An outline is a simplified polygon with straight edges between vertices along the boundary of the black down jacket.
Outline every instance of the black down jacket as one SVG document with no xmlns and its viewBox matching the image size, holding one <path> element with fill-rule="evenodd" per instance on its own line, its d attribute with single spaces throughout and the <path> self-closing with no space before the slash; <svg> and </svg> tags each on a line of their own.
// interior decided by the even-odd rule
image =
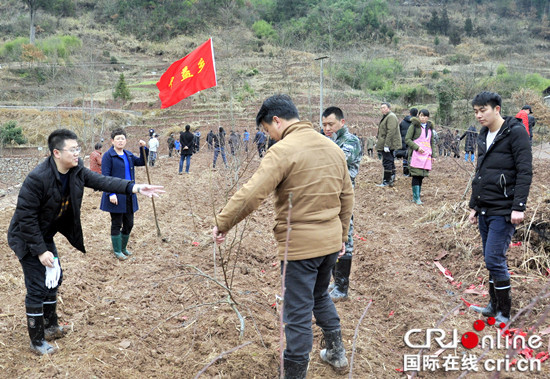
<svg viewBox="0 0 550 379">
<path fill-rule="evenodd" d="M 529 137 L 521 121 L 513 117 L 506 117 L 505 121 L 494 140 L 493 144 L 487 152 L 486 139 L 488 132 L 488 127 L 482 127 L 477 141 L 478 145 L 478 159 L 476 171 L 472 183 L 472 192 L 469 204 L 470 208 L 479 212 L 483 211 L 487 216 L 496 215 L 510 215 L 512 211 L 525 211 L 527 200 L 532 179 L 532 155 Z"/>
<path fill-rule="evenodd" d="M 115 193 L 131 193 L 133 188 L 133 182 L 113 177 L 103 176 L 84 167 L 81 159 L 76 167 L 69 170 L 69 213 L 57 219 L 61 206 L 62 196 L 62 183 L 54 160 L 51 156 L 41 163 L 28 174 L 19 192 L 16 209 L 8 230 L 8 242 L 10 247 L 21 260 L 28 252 L 35 256 L 47 252 L 47 248 L 44 239 L 48 233 L 60 231 L 77 250 L 85 252 L 80 215 L 84 187 Z"/>
</svg>

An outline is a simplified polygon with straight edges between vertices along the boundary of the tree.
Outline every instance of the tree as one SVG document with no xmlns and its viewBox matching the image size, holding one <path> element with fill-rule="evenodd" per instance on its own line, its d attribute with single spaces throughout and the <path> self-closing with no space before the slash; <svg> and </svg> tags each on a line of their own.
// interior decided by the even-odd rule
<svg viewBox="0 0 550 379">
<path fill-rule="evenodd" d="M 465 22 L 464 29 L 465 32 L 467 36 L 471 37 L 473 34 L 473 25 L 472 21 L 470 17 L 468 17 Z"/>
<path fill-rule="evenodd" d="M 1 126 L 0 131 L 0 143 L 4 146 L 8 144 L 24 144 L 28 141 L 23 135 L 22 128 L 17 126 L 17 121 L 11 120 Z"/>
<path fill-rule="evenodd" d="M 448 35 L 450 25 L 450 21 L 447 12 L 448 11 L 444 8 L 441 16 L 439 25 L 440 31 L 443 35 Z"/>
<path fill-rule="evenodd" d="M 127 86 L 125 82 L 125 78 L 123 73 L 121 73 L 118 81 L 116 85 L 115 90 L 113 94 L 113 97 L 115 100 L 119 98 L 123 100 L 124 101 L 129 100 L 131 99 L 131 95 Z"/>
<path fill-rule="evenodd" d="M 461 42 L 461 33 L 458 27 L 453 27 L 450 29 L 449 36 L 449 42 L 454 46 L 456 46 L 460 44 Z"/>
<path fill-rule="evenodd" d="M 438 14 L 436 10 L 432 10 L 431 15 L 431 17 L 427 24 L 427 29 L 430 34 L 436 34 L 439 32 L 440 28 L 440 22 Z"/>
<path fill-rule="evenodd" d="M 29 8 L 30 16 L 30 37 L 29 35 L 30 44 L 34 44 L 35 40 L 35 21 L 36 13 L 39 8 L 48 7 L 51 5 L 52 0 L 22 0 Z"/>
</svg>

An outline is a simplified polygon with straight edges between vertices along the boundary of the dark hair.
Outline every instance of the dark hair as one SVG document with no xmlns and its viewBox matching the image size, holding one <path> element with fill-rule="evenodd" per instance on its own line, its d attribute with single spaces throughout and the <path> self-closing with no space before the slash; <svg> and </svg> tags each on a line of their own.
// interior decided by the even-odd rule
<svg viewBox="0 0 550 379">
<path fill-rule="evenodd" d="M 53 155 L 53 149 L 62 150 L 65 145 L 65 140 L 78 140 L 77 136 L 74 132 L 67 129 L 57 129 L 50 134 L 48 138 L 48 148 Z"/>
<path fill-rule="evenodd" d="M 381 104 L 382 105 L 380 106 L 385 105 L 389 108 L 391 108 L 391 107 L 390 103 L 386 102 L 382 102 Z"/>
<path fill-rule="evenodd" d="M 532 113 L 532 109 L 530 105 L 524 105 L 522 108 L 522 110 L 528 110 L 530 114 Z"/>
<path fill-rule="evenodd" d="M 185 131 L 190 131 L 190 125 L 186 125 L 185 127 Z"/>
<path fill-rule="evenodd" d="M 419 113 L 425 116 L 429 117 L 430 115 L 429 110 L 427 109 L 421 109 Z"/>
<path fill-rule="evenodd" d="M 115 128 L 111 133 L 111 139 L 113 139 L 118 135 L 123 135 L 125 137 L 127 136 L 125 130 L 121 128 Z"/>
<path fill-rule="evenodd" d="M 494 109 L 497 105 L 501 107 L 502 105 L 502 99 L 499 94 L 495 92 L 483 91 L 475 96 L 471 103 L 473 107 L 474 106 L 481 106 L 490 105 Z"/>
<path fill-rule="evenodd" d="M 224 128 L 220 126 L 219 129 L 219 133 L 225 133 L 224 129 L 222 129 Z"/>
<path fill-rule="evenodd" d="M 266 99 L 263 103 L 256 117 L 256 125 L 260 126 L 262 122 L 271 123 L 274 116 L 287 120 L 290 120 L 295 118 L 299 118 L 298 110 L 288 95 L 281 94 L 277 94 Z"/>
<path fill-rule="evenodd" d="M 102 149 L 102 144 L 98 142 L 99 143 L 94 144 L 96 145 L 94 146 L 95 150 L 98 150 Z"/>
<path fill-rule="evenodd" d="M 409 114 L 413 117 L 416 117 L 418 114 L 418 109 L 416 108 L 411 108 L 409 112 L 411 113 Z M 428 115 L 429 117 L 429 114 Z"/>
<path fill-rule="evenodd" d="M 344 115 L 342 110 L 340 108 L 332 106 L 328 108 L 323 112 L 322 117 L 326 117 L 325 118 L 331 115 L 332 114 L 334 114 L 336 119 L 340 121 L 340 120 L 344 119 Z"/>
</svg>

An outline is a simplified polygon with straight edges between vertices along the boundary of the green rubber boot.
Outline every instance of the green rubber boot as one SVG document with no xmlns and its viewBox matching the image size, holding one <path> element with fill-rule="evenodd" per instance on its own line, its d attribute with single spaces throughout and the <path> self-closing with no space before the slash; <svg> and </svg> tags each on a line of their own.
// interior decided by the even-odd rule
<svg viewBox="0 0 550 379">
<path fill-rule="evenodd" d="M 420 186 L 418 185 L 414 185 L 413 187 L 412 185 L 413 198 L 413 202 L 419 205 L 421 205 L 423 204 L 421 200 L 420 199 Z"/>
<path fill-rule="evenodd" d="M 127 251 L 127 246 L 129 238 L 129 235 L 121 234 L 121 252 L 126 256 L 131 256 L 132 254 L 128 249 Z"/>
<path fill-rule="evenodd" d="M 111 236 L 113 250 L 115 257 L 119 259 L 120 260 L 126 260 L 127 256 L 122 253 L 121 250 L 121 235 L 117 235 L 115 236 Z"/>
</svg>

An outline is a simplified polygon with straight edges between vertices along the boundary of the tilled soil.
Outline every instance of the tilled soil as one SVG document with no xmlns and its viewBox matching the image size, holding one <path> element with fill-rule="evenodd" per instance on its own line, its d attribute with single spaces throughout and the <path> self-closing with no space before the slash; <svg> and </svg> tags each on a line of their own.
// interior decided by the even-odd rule
<svg viewBox="0 0 550 379">
<path fill-rule="evenodd" d="M 4 237 L 0 243 L 5 259 L 0 274 L 0 376 L 7 378 L 69 377 L 74 378 L 193 378 L 203 370 L 202 378 L 275 378 L 278 374 L 280 339 L 279 312 L 280 266 L 276 256 L 276 244 L 272 235 L 273 211 L 271 198 L 237 227 L 225 244 L 215 250 L 211 237 L 214 214 L 220 210 L 230 194 L 253 173 L 260 161 L 256 154 L 230 159 L 230 168 L 211 169 L 212 152 L 204 148 L 192 158 L 191 174 L 177 175 L 178 158 L 162 156 L 157 166 L 149 168 L 152 183 L 165 185 L 167 193 L 153 203 L 159 220 L 156 227 L 152 201 L 141 196 L 129 247 L 134 254 L 128 261 L 116 261 L 110 249 L 110 215 L 99 210 L 100 193 L 87 188 L 83 204 L 82 215 L 87 255 L 74 250 L 61 235 L 56 237 L 65 277 L 59 293 L 59 317 L 70 333 L 55 343 L 60 350 L 53 356 L 37 357 L 29 351 L 24 308 L 25 291 L 21 267 Z M 467 310 L 464 301 L 485 305 L 488 296 L 471 293 L 486 290 L 487 274 L 482 260 L 479 233 L 467 220 L 468 181 L 473 170 L 472 164 L 448 157 L 439 158 L 422 189 L 423 207 L 411 203 L 410 179 L 399 175 L 395 188 L 376 188 L 383 174 L 380 160 L 364 157 L 356 183 L 355 226 L 355 248 L 348 301 L 337 303 L 349 360 L 353 357 L 352 378 L 403 378 L 403 356 L 420 352 L 405 345 L 404 336 L 408 330 L 439 327 L 445 330 L 471 331 L 479 315 Z M 542 231 L 549 214 L 550 161 L 535 158 L 535 174 L 525 223 L 518 231 L 509 255 L 515 312 L 529 304 L 548 282 L 545 273 L 549 241 L 540 233 L 526 237 L 526 226 L 538 224 Z M 314 324 L 314 344 L 307 378 L 333 378 L 337 375 L 319 359 L 321 332 Z M 548 303 L 547 299 L 537 302 L 532 313 L 518 317 L 513 326 L 526 330 L 537 323 Z M 13 195 L 3 199 L 0 207 L 1 231 L 5 237 L 17 198 Z M 419 378 L 457 377 L 465 371 L 446 372 L 442 369 L 419 372 Z M 503 373 L 505 377 L 549 377 L 548 362 L 542 363 L 542 373 Z M 468 351 L 460 345 L 440 355 L 482 354 L 480 346 Z M 440 255 L 439 262 L 454 279 L 446 279 L 433 262 Z M 549 322 L 543 320 L 533 331 L 543 336 Z M 145 168 L 136 168 L 139 183 L 147 180 Z M 468 377 L 486 377 L 490 374 L 481 367 Z M 424 354 L 434 354 L 439 349 L 434 343 Z M 490 356 L 505 356 L 503 350 L 490 352 Z M 536 353 L 549 350 L 546 341 Z M 492 326 L 477 334 L 493 333 Z"/>
</svg>

